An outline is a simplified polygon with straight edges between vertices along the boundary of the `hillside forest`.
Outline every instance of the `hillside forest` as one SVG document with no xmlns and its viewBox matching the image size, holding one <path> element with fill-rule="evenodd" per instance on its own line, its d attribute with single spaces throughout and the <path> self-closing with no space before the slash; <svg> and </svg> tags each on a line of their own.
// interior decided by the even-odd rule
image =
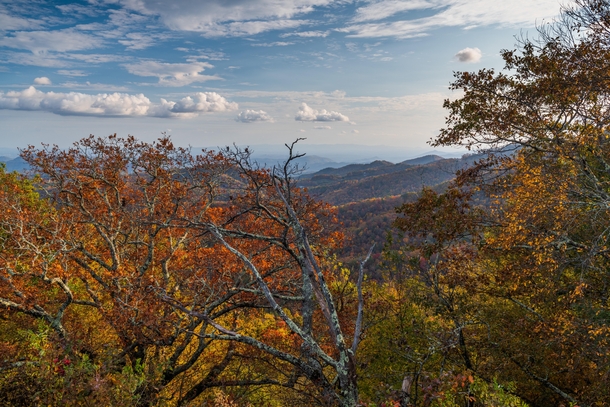
<svg viewBox="0 0 610 407">
<path fill-rule="evenodd" d="M 87 137 L 67 149 L 45 145 L 20 151 L 31 170 L 24 174 L 0 169 L 0 406 L 338 406 L 347 407 L 610 406 L 610 1 L 578 0 L 563 9 L 560 20 L 540 27 L 535 38 L 521 38 L 516 49 L 502 51 L 505 69 L 456 73 L 451 87 L 459 97 L 446 101 L 447 122 L 431 145 L 467 147 L 473 153 L 452 161 L 431 157 L 397 164 L 377 162 L 301 175 L 297 164 L 299 142 L 287 145 L 286 162 L 271 168 L 256 164 L 249 149 L 228 148 L 217 151 L 195 151 L 175 146 L 167 136 L 149 144 L 132 137 Z"/>
</svg>

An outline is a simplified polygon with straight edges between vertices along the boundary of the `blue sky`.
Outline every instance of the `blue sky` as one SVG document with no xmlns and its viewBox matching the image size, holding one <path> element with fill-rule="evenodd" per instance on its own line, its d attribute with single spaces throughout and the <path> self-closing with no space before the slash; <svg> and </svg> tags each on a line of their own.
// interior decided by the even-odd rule
<svg viewBox="0 0 610 407">
<path fill-rule="evenodd" d="M 499 50 L 516 46 L 515 34 L 536 32 L 534 27 L 557 16 L 560 6 L 559 0 L 105 0 L 73 1 L 0 0 L 0 147 L 17 147 L 44 142 L 65 146 L 87 135 L 129 134 L 151 141 L 167 131 L 177 144 L 194 146 L 282 144 L 303 136 L 311 144 L 353 144 L 394 146 L 419 151 L 430 150 L 426 142 L 444 125 L 443 99 L 454 96 L 447 90 L 454 71 L 502 67 Z"/>
</svg>

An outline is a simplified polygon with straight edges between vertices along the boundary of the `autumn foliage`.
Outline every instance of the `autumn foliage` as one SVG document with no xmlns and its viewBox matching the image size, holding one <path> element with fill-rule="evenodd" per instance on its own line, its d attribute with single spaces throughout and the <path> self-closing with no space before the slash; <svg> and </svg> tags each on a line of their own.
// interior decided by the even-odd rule
<svg viewBox="0 0 610 407">
<path fill-rule="evenodd" d="M 471 169 L 461 171 L 444 194 L 425 188 L 417 201 L 400 206 L 395 226 L 405 234 L 405 243 L 387 251 L 388 261 L 405 281 L 398 286 L 408 298 L 410 317 L 415 324 L 428 321 L 424 344 L 408 328 L 401 331 L 410 349 L 403 358 L 412 366 L 402 372 L 403 380 L 422 381 L 431 376 L 442 380 L 444 373 L 473 375 L 470 394 L 461 396 L 461 405 L 485 405 L 485 397 L 477 385 L 484 383 L 497 394 L 518 395 L 519 400 L 504 399 L 503 406 L 518 403 L 540 406 L 576 405 L 603 406 L 610 400 L 608 371 L 610 350 L 608 323 L 608 225 L 610 146 L 608 136 L 609 43 L 608 2 L 584 0 L 565 10 L 558 24 L 541 28 L 538 41 L 523 40 L 520 50 L 503 51 L 506 69 L 498 73 L 492 70 L 458 73 L 452 88 L 463 92 L 463 97 L 444 103 L 449 112 L 446 127 L 432 143 L 436 145 L 460 145 L 487 154 Z M 396 396 L 405 404 L 422 401 L 424 382 Z M 444 386 L 443 397 L 456 396 Z"/>
<path fill-rule="evenodd" d="M 472 167 L 460 170 L 451 183 L 427 187 L 405 201 L 398 197 L 352 202 L 345 182 L 339 213 L 351 219 L 342 226 L 337 222 L 335 208 L 311 198 L 297 183 L 295 143 L 288 145 L 288 157 L 283 166 L 259 168 L 247 148 L 197 152 L 175 147 L 167 136 L 148 144 L 131 137 L 84 138 L 65 150 L 53 146 L 29 147 L 21 152 L 34 171 L 29 175 L 0 173 L 0 405 L 232 406 L 530 406 L 607 406 L 610 399 L 609 269 L 610 265 L 610 4 L 601 0 L 577 0 L 574 7 L 565 7 L 559 22 L 540 28 L 538 40 L 523 39 L 518 50 L 502 51 L 506 69 L 458 73 L 452 86 L 462 97 L 444 102 L 448 112 L 446 126 L 432 142 L 435 146 L 458 145 L 474 150 L 480 158 Z M 381 254 L 368 246 L 369 236 L 387 236 Z M 379 226 L 389 221 L 388 208 L 398 205 L 392 232 Z M 370 233 L 344 238 L 341 228 L 348 233 L 367 227 Z M 376 270 L 365 270 L 365 263 L 372 255 Z M 360 252 L 349 244 L 367 247 Z M 342 261 L 359 262 L 350 268 Z"/>
<path fill-rule="evenodd" d="M 322 269 L 332 267 L 329 254 L 342 238 L 332 230 L 333 214 L 328 206 L 314 201 L 290 184 L 290 161 L 280 172 L 254 167 L 246 151 L 203 152 L 200 156 L 174 146 L 167 137 L 152 144 L 117 137 L 97 138 L 91 136 L 67 150 L 47 146 L 24 150 L 22 155 L 41 176 L 31 180 L 20 175 L 1 173 L 2 225 L 1 289 L 4 374 L 0 382 L 8 404 L 65 403 L 88 403 L 98 399 L 111 404 L 155 405 L 159 403 L 181 404 L 224 397 L 214 389 L 282 387 L 293 392 L 279 399 L 318 399 L 324 404 L 341 403 L 350 391 L 356 393 L 353 362 L 336 313 Z M 247 392 L 246 402 L 266 397 L 263 390 Z M 17 394 L 13 386 L 28 383 L 37 388 Z M 352 319 L 343 328 L 354 333 Z M 230 397 L 241 397 L 242 389 Z M 337 378 L 345 382 L 331 384 Z"/>
</svg>

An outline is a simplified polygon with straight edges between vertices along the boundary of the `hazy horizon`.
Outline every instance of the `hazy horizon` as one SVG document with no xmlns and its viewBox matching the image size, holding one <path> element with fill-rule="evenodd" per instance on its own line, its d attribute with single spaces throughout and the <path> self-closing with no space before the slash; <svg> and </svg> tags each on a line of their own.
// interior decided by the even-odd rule
<svg viewBox="0 0 610 407">
<path fill-rule="evenodd" d="M 315 157 L 330 159 L 335 163 L 347 163 L 370 162 L 376 160 L 383 160 L 395 163 L 432 154 L 447 158 L 459 157 L 469 152 L 465 149 L 447 148 L 439 149 L 430 146 L 426 149 L 411 149 L 407 147 L 376 145 L 340 144 L 307 144 L 305 139 L 296 144 L 295 151 L 306 154 L 308 158 Z M 255 159 L 267 158 L 272 159 L 281 159 L 287 156 L 288 151 L 285 144 L 249 144 L 237 145 L 241 148 L 249 147 Z M 19 148 L 28 147 L 25 145 L 20 147 L 9 148 L 0 146 L 0 156 L 14 158 L 19 157 Z M 192 148 L 194 153 L 202 149 L 211 150 L 217 150 L 227 146 L 220 145 L 216 146 L 183 146 Z M 34 147 L 43 147 L 40 144 Z"/>
</svg>

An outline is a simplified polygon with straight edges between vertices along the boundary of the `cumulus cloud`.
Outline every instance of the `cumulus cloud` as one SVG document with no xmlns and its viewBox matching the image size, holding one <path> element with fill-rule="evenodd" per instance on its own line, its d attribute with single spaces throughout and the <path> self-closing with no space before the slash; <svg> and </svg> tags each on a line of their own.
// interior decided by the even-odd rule
<svg viewBox="0 0 610 407">
<path fill-rule="evenodd" d="M 455 54 L 455 58 L 460 62 L 467 63 L 475 63 L 481 61 L 482 54 L 479 48 L 470 48 L 468 47 L 461 50 Z"/>
<path fill-rule="evenodd" d="M 410 38 L 426 35 L 430 30 L 446 27 L 460 27 L 469 28 L 493 25 L 517 27 L 531 27 L 535 25 L 536 20 L 553 18 L 559 14 L 561 3 L 555 0 L 540 0 L 533 2 L 529 0 L 514 0 L 502 2 L 491 2 L 487 0 L 414 0 L 410 1 L 388 0 L 380 0 L 357 9 L 353 23 L 339 31 L 346 32 L 355 37 L 387 37 Z M 420 18 L 400 19 L 392 21 L 382 21 L 389 17 L 395 17 L 398 13 L 407 12 L 413 10 L 425 10 L 432 13 L 432 15 Z"/>
<path fill-rule="evenodd" d="M 40 85 L 51 85 L 51 80 L 47 77 L 38 77 L 34 79 L 34 83 Z"/>
<path fill-rule="evenodd" d="M 315 126 L 312 128 L 319 130 L 329 130 L 333 128 L 330 126 Z"/>
<path fill-rule="evenodd" d="M 213 92 L 199 93 L 184 98 L 176 102 L 163 99 L 157 104 L 152 103 L 147 97 L 142 94 L 133 95 L 124 93 L 101 94 L 93 95 L 75 92 L 66 93 L 44 92 L 38 90 L 32 86 L 22 91 L 10 91 L 6 93 L 0 92 L 0 109 L 39 111 L 45 111 L 61 115 L 74 115 L 120 117 L 139 117 L 143 116 L 156 117 L 168 117 L 185 118 L 194 117 L 202 113 L 228 111 L 237 109 L 237 103 L 228 102 L 225 98 Z"/>
<path fill-rule="evenodd" d="M 235 120 L 239 122 L 247 123 L 258 122 L 274 122 L 274 119 L 265 112 L 266 111 L 260 110 L 258 111 L 249 109 L 244 111 L 240 112 Z"/>
<path fill-rule="evenodd" d="M 206 62 L 174 63 L 166 63 L 151 60 L 147 61 L 141 61 L 137 63 L 127 64 L 124 65 L 128 72 L 135 75 L 146 77 L 157 77 L 159 86 L 185 86 L 197 82 L 202 82 L 210 80 L 217 80 L 222 78 L 215 75 L 202 75 L 201 73 L 207 68 L 213 68 L 213 65 Z"/>
<path fill-rule="evenodd" d="M 349 121 L 348 117 L 338 112 L 332 111 L 328 111 L 324 109 L 318 111 L 309 107 L 306 103 L 302 103 L 295 117 L 295 120 L 300 121 L 318 121 L 322 122 L 343 121 Z"/>
</svg>

